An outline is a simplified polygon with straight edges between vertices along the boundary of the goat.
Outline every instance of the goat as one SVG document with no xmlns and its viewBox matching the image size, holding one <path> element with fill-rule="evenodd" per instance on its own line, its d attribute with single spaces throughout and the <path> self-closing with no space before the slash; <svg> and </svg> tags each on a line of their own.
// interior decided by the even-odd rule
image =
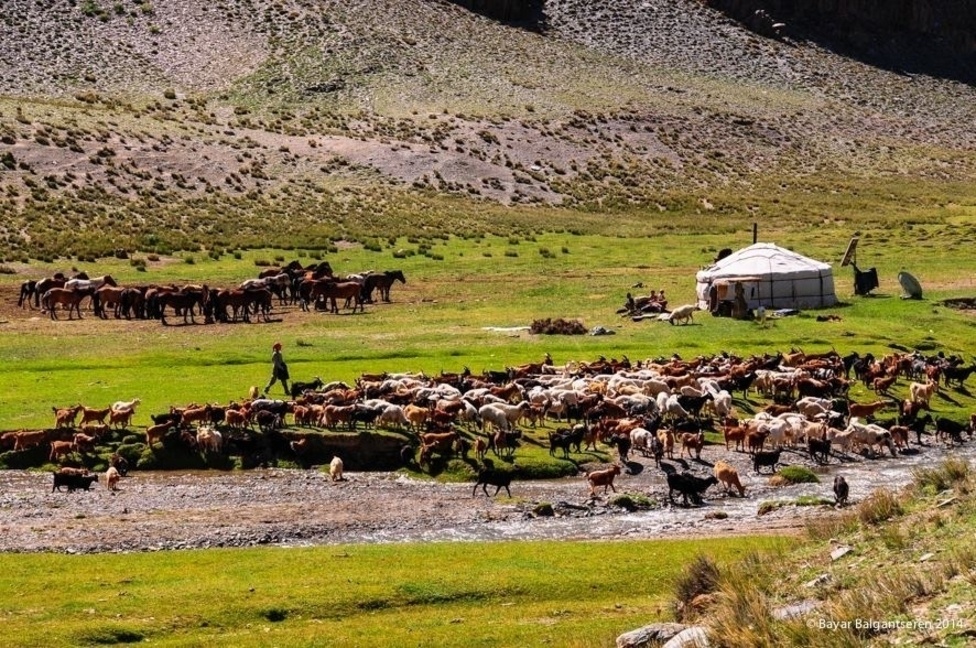
<svg viewBox="0 0 976 648">
<path fill-rule="evenodd" d="M 681 441 L 681 450 L 678 457 L 683 457 L 686 451 L 690 459 L 693 450 L 697 459 L 701 460 L 701 452 L 704 446 L 705 440 L 704 432 L 700 431 L 697 433 L 689 433 L 691 432 L 682 433 L 680 437 Z"/>
<path fill-rule="evenodd" d="M 861 403 L 849 402 L 848 407 L 848 413 L 849 419 L 856 418 L 862 418 L 867 419 L 873 416 L 877 412 L 889 405 L 888 401 L 879 400 L 871 403 Z"/>
<path fill-rule="evenodd" d="M 96 437 L 79 432 L 73 435 L 73 441 L 75 448 L 79 453 L 86 452 L 94 452 L 95 450 Z"/>
<path fill-rule="evenodd" d="M 620 474 L 621 470 L 620 465 L 614 464 L 608 468 L 601 470 L 595 470 L 588 473 L 585 477 L 589 484 L 590 488 L 591 496 L 597 496 L 596 487 L 600 486 L 604 486 L 604 494 L 609 488 L 616 492 L 613 482 L 615 477 Z"/>
<path fill-rule="evenodd" d="M 835 502 L 837 505 L 842 507 L 846 505 L 849 494 L 849 486 L 843 476 L 839 475 L 834 477 L 833 490 L 835 497 Z"/>
<path fill-rule="evenodd" d="M 513 477 L 511 472 L 496 470 L 490 462 L 486 461 L 484 467 L 480 469 L 472 492 L 472 497 L 476 496 L 476 492 L 479 484 L 487 497 L 490 497 L 487 491 L 487 486 L 492 485 L 497 488 L 493 496 L 497 496 L 501 488 L 505 487 L 508 497 L 511 497 L 510 486 Z"/>
<path fill-rule="evenodd" d="M 741 483 L 737 470 L 729 464 L 719 459 L 713 467 L 713 474 L 725 487 L 727 493 L 731 493 L 733 487 L 739 491 L 740 497 L 744 497 L 745 492 L 745 488 Z"/>
<path fill-rule="evenodd" d="M 779 462 L 782 449 L 778 448 L 772 451 L 757 451 L 753 456 L 753 466 L 756 473 L 761 473 L 760 467 L 767 466 L 772 468 L 773 473 L 775 473 L 775 469 Z"/>
<path fill-rule="evenodd" d="M 334 456 L 330 463 L 329 471 L 331 482 L 344 481 L 343 473 L 344 465 L 342 460 L 338 457 Z"/>
<path fill-rule="evenodd" d="M 668 459 L 673 459 L 673 451 L 675 440 L 675 435 L 671 429 L 666 428 L 658 431 L 657 437 L 662 445 L 663 449 L 663 454 L 667 456 Z"/>
<path fill-rule="evenodd" d="M 134 414 L 134 409 L 132 408 L 113 409 L 109 414 L 109 424 L 124 429 L 131 424 L 131 420 Z"/>
<path fill-rule="evenodd" d="M 151 448 L 154 442 L 158 441 L 162 443 L 163 437 L 174 427 L 168 422 L 147 427 L 145 431 L 147 447 Z"/>
<path fill-rule="evenodd" d="M 938 392 L 938 383 L 930 380 L 925 383 L 920 383 L 912 382 L 909 386 L 910 401 L 921 404 L 928 407 L 931 399 L 934 394 Z"/>
<path fill-rule="evenodd" d="M 114 466 L 110 466 L 106 471 L 105 475 L 106 479 L 106 484 L 109 490 L 113 491 L 117 490 L 117 485 L 120 479 L 120 474 L 118 470 Z"/>
<path fill-rule="evenodd" d="M 831 447 L 831 442 L 824 437 L 819 439 L 811 436 L 808 440 L 808 451 L 812 459 L 819 464 L 824 464 L 829 463 L 829 459 Z"/>
<path fill-rule="evenodd" d="M 693 304 L 686 304 L 676 308 L 668 315 L 667 320 L 673 325 L 679 322 L 686 324 L 693 323 L 693 314 L 697 309 L 697 305 Z"/>
<path fill-rule="evenodd" d="M 522 437 L 522 432 L 518 430 L 511 431 L 497 430 L 494 434 L 489 436 L 488 447 L 499 457 L 503 452 L 509 457 L 513 457 L 515 450 L 519 446 L 519 441 Z"/>
<path fill-rule="evenodd" d="M 126 410 L 130 410 L 134 411 L 139 404 L 141 404 L 141 400 L 138 397 L 130 401 L 118 401 L 112 404 L 111 408 L 113 411 Z"/>
<path fill-rule="evenodd" d="M 952 444 L 961 444 L 963 441 L 961 436 L 964 431 L 968 431 L 968 425 L 946 418 L 938 417 L 935 422 L 937 440 L 947 441 Z"/>
<path fill-rule="evenodd" d="M 92 422 L 104 424 L 106 418 L 111 411 L 111 408 L 106 407 L 106 408 L 98 410 L 86 407 L 83 407 L 81 414 L 82 414 L 81 421 L 80 420 L 81 425 Z"/>
<path fill-rule="evenodd" d="M 63 456 L 67 456 L 76 450 L 76 447 L 74 443 L 70 441 L 51 441 L 51 448 L 49 457 L 49 461 L 59 460 Z"/>
<path fill-rule="evenodd" d="M 684 507 L 689 507 L 689 496 L 691 499 L 692 503 L 699 507 L 702 503 L 702 493 L 711 485 L 718 483 L 718 478 L 712 475 L 707 478 L 698 477 L 688 473 L 680 473 L 672 472 L 667 474 L 667 481 L 669 489 L 668 497 L 671 504 L 674 505 L 673 492 L 678 491 L 682 496 Z"/>
<path fill-rule="evenodd" d="M 79 413 L 83 410 L 83 406 L 79 404 L 77 406 L 69 408 L 52 408 L 56 419 L 56 428 L 74 428 L 76 419 Z"/>
<path fill-rule="evenodd" d="M 321 389 L 324 385 L 324 382 L 319 377 L 315 377 L 315 379 L 309 382 L 293 382 L 290 389 L 290 394 L 293 399 L 296 399 L 307 391 L 313 391 Z"/>
</svg>

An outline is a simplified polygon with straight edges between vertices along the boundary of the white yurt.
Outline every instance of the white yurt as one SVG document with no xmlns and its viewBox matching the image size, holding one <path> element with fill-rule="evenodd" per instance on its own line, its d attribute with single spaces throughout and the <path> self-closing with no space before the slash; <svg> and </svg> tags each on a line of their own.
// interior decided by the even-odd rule
<svg viewBox="0 0 976 648">
<path fill-rule="evenodd" d="M 786 309 L 804 309 L 828 307 L 837 303 L 831 266 L 770 243 L 757 243 L 729 255 L 697 273 L 697 298 L 700 309 L 715 312 L 722 302 L 733 302 L 740 285 L 747 308 L 752 309 L 762 306 L 769 310 Z"/>
</svg>

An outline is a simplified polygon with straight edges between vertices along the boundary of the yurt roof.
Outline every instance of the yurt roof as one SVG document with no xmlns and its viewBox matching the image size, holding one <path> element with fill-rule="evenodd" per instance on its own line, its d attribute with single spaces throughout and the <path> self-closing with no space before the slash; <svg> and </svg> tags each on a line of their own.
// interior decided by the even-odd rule
<svg viewBox="0 0 976 648">
<path fill-rule="evenodd" d="M 804 273 L 817 273 L 830 270 L 829 264 L 809 258 L 771 243 L 757 243 L 740 250 L 722 259 L 713 265 L 703 270 L 702 274 L 714 277 L 747 276 L 751 278 L 772 275 L 784 275 Z"/>
</svg>

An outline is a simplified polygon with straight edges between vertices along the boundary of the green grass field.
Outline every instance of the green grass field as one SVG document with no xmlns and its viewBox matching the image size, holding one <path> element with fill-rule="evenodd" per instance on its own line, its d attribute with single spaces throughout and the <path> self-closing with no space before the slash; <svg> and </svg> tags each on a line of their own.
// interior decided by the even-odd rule
<svg viewBox="0 0 976 648">
<path fill-rule="evenodd" d="M 139 272 L 127 261 L 103 259 L 94 264 L 67 262 L 18 267 L 20 274 L 2 275 L 6 319 L 0 339 L 0 360 L 5 368 L 5 393 L 0 402 L 0 430 L 50 426 L 52 407 L 83 403 L 94 408 L 137 397 L 144 403 L 135 423 L 146 424 L 148 413 L 194 402 L 225 402 L 268 380 L 271 342 L 282 340 L 293 379 L 353 380 L 363 373 L 390 371 L 481 371 L 537 361 L 548 351 L 556 364 L 626 356 L 634 361 L 680 353 L 684 358 L 726 352 L 742 355 L 800 348 L 811 353 L 828 350 L 891 353 L 894 347 L 970 355 L 974 318 L 939 305 L 938 299 L 976 293 L 968 249 L 951 238 L 970 227 L 968 214 L 947 223 L 933 223 L 921 241 L 912 242 L 922 228 L 861 231 L 860 267 L 877 266 L 882 285 L 871 298 L 853 296 L 851 269 L 834 267 L 836 288 L 843 305 L 826 312 L 842 317 L 840 322 L 818 322 L 813 311 L 771 322 L 766 326 L 698 314 L 694 326 L 674 327 L 658 322 L 633 322 L 616 314 L 628 293 L 665 288 L 672 306 L 694 300 L 694 272 L 710 262 L 719 247 L 740 247 L 752 242 L 749 230 L 727 235 L 675 233 L 643 238 L 556 233 L 528 236 L 433 239 L 426 253 L 395 259 L 395 252 L 417 248 L 405 238 L 385 243 L 379 252 L 352 246 L 326 256 L 338 273 L 400 268 L 408 281 L 394 286 L 391 303 L 368 306 L 364 314 L 301 313 L 296 306 L 278 310 L 279 321 L 266 324 L 163 326 L 158 322 L 100 321 L 88 314 L 81 322 L 56 321 L 12 305 L 20 280 L 75 268 L 114 275 L 121 283 L 200 283 L 228 287 L 257 274 L 255 261 L 314 260 L 301 250 L 254 250 L 215 259 L 198 254 L 191 265 L 180 258 L 149 263 L 147 272 Z M 759 237 L 836 264 L 846 247 L 849 230 L 835 226 L 823 229 L 815 239 L 797 229 L 773 230 Z M 616 331 L 612 336 L 544 336 L 511 329 L 545 318 L 580 319 L 588 329 L 601 324 Z M 901 300 L 895 275 L 904 267 L 920 278 L 926 291 L 924 301 Z M 969 406 L 968 395 L 963 394 L 952 406 Z"/>
<path fill-rule="evenodd" d="M 0 554 L 0 599 L 4 646 L 83 646 L 150 642 L 162 646 L 524 646 L 528 645 L 607 646 L 621 631 L 670 617 L 675 577 L 693 557 L 703 552 L 722 565 L 755 551 L 776 552 L 788 548 L 790 539 L 758 537 L 721 539 L 630 542 L 445 543 L 230 550 L 75 556 Z"/>
</svg>

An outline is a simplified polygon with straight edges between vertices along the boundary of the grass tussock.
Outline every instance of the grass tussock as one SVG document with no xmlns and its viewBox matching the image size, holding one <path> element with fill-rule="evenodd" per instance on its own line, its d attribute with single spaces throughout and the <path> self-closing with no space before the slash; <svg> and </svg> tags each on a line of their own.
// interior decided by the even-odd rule
<svg viewBox="0 0 976 648">
<path fill-rule="evenodd" d="M 820 481 L 816 474 L 808 468 L 803 466 L 788 466 L 781 469 L 778 475 L 783 484 L 816 483 Z"/>
<path fill-rule="evenodd" d="M 774 562 L 733 564 L 721 570 L 716 601 L 705 621 L 714 644 L 731 648 L 761 646 L 799 646 L 820 647 L 931 643 L 939 645 L 966 645 L 965 632 L 976 620 L 976 610 L 970 609 L 971 587 L 976 581 L 976 500 L 970 488 L 973 478 L 965 462 L 951 461 L 915 475 L 924 488 L 952 484 L 957 496 L 951 501 L 934 501 L 918 486 L 899 494 L 886 489 L 874 492 L 854 510 L 808 521 L 806 528 L 808 541 Z M 832 556 L 834 548 L 845 545 L 855 548 L 854 554 Z M 946 608 L 957 608 L 954 625 L 946 623 Z"/>
<path fill-rule="evenodd" d="M 966 482 L 974 474 L 968 461 L 957 457 L 950 457 L 937 466 L 930 468 L 916 468 L 912 474 L 914 488 L 920 492 L 933 494 L 948 490 Z"/>
<path fill-rule="evenodd" d="M 857 515 L 862 524 L 869 525 L 877 525 L 900 515 L 904 512 L 904 508 L 897 494 L 887 489 L 880 489 L 875 491 L 862 501 L 857 507 Z"/>
<path fill-rule="evenodd" d="M 699 555 L 692 561 L 678 577 L 675 583 L 675 615 L 679 622 L 693 617 L 694 602 L 700 597 L 710 595 L 718 591 L 720 576 L 720 572 L 716 563 L 710 558 L 704 555 Z"/>
</svg>

